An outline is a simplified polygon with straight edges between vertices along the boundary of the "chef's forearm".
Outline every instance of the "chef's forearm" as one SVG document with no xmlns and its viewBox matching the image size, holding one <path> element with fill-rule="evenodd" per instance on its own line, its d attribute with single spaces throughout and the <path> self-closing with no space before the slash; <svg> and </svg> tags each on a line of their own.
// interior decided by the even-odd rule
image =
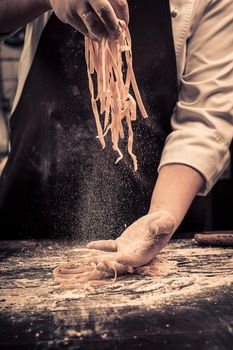
<svg viewBox="0 0 233 350">
<path fill-rule="evenodd" d="M 39 16 L 50 9 L 49 0 L 0 0 L 0 33 L 5 34 L 14 31 L 23 26 L 24 26 L 35 18 Z"/>
<path fill-rule="evenodd" d="M 180 164 L 170 164 L 162 167 L 159 174 L 152 197 L 151 202 L 150 211 L 161 210 L 166 210 L 171 213 L 174 217 L 177 224 L 177 228 L 183 219 L 193 200 L 203 185 L 204 184 L 204 180 L 202 176 L 199 172 L 192 168 L 188 166 Z"/>
</svg>

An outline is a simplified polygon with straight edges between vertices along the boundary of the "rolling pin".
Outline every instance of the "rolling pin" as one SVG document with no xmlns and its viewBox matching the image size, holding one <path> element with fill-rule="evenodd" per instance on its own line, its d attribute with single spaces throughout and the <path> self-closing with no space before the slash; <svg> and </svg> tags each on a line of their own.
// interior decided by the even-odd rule
<svg viewBox="0 0 233 350">
<path fill-rule="evenodd" d="M 233 247 L 233 231 L 210 231 L 208 232 L 204 232 L 196 234 L 194 236 L 195 241 L 199 244 L 203 245 L 216 246 L 220 246 Z"/>
</svg>

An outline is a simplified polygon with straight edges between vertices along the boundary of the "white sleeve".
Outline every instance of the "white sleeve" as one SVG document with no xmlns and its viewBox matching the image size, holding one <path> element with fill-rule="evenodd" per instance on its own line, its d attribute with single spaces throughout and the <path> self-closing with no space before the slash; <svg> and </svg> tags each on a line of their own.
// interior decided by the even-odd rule
<svg viewBox="0 0 233 350">
<path fill-rule="evenodd" d="M 181 79 L 179 99 L 171 121 L 173 131 L 167 138 L 158 170 L 164 165 L 178 163 L 190 166 L 202 174 L 205 180 L 205 184 L 198 195 L 206 195 L 218 179 L 228 165 L 230 156 L 229 148 L 233 135 L 233 20 L 233 0 L 213 0 L 207 6 L 202 16 L 199 20 L 187 42 L 185 70 Z"/>
</svg>

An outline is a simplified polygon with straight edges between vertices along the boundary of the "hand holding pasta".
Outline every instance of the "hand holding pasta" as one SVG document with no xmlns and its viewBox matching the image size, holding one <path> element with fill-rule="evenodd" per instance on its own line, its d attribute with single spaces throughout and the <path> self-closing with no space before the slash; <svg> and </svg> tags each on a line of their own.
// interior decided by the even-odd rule
<svg viewBox="0 0 233 350">
<path fill-rule="evenodd" d="M 93 241 L 86 246 L 90 249 L 96 249 L 110 252 L 114 252 L 117 254 L 112 256 L 112 262 L 116 262 L 122 268 L 121 264 L 128 267 L 139 267 L 145 265 L 151 261 L 169 241 L 177 226 L 174 217 L 167 211 L 155 211 L 144 216 L 137 220 L 124 231 L 120 237 L 114 240 Z M 116 270 L 118 267 L 116 264 Z"/>
<path fill-rule="evenodd" d="M 133 161 L 134 171 L 138 170 L 137 156 L 133 151 L 133 131 L 132 122 L 137 119 L 137 106 L 143 118 L 147 118 L 148 115 L 144 106 L 136 80 L 133 68 L 131 35 L 127 27 L 129 20 L 129 12 L 127 0 L 47 0 L 57 16 L 62 21 L 71 25 L 76 29 L 85 35 L 85 54 L 92 108 L 96 123 L 98 136 L 100 142 L 103 148 L 105 148 L 105 137 L 109 131 L 111 132 L 112 144 L 113 148 L 118 154 L 117 163 L 124 157 L 119 144 L 125 136 L 125 131 L 123 125 L 125 121 L 128 129 L 128 151 Z M 95 82 L 97 83 L 97 91 L 95 91 Z M 126 71 L 125 75 L 122 70 Z"/>
<path fill-rule="evenodd" d="M 111 38 L 113 39 L 118 38 L 121 32 L 121 28 L 118 21 L 121 20 L 128 24 L 129 18 L 128 5 L 126 0 L 47 0 L 57 16 L 62 22 L 72 25 L 76 29 L 85 35 L 98 40 L 105 38 Z"/>
</svg>

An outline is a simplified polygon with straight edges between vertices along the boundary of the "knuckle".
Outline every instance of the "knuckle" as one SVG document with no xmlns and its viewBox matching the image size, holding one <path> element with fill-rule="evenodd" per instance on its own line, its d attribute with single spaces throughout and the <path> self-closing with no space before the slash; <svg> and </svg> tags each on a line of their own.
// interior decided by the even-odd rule
<svg viewBox="0 0 233 350">
<path fill-rule="evenodd" d="M 83 16 L 85 20 L 85 21 L 89 22 L 93 22 L 94 18 L 94 16 L 93 12 L 89 11 L 90 12 L 84 13 L 85 14 L 85 18 L 84 15 Z"/>
<path fill-rule="evenodd" d="M 90 28 L 92 29 L 95 28 L 96 24 L 96 20 L 94 16 L 90 11 L 85 17 L 85 20 Z"/>
<path fill-rule="evenodd" d="M 109 26 L 108 30 L 111 35 L 115 38 L 116 36 L 116 38 L 120 35 L 120 31 L 119 26 L 111 25 L 113 26 Z"/>
<path fill-rule="evenodd" d="M 106 15 L 108 16 L 111 12 L 111 8 L 109 6 L 105 5 L 101 5 L 98 10 L 98 14 L 101 16 L 106 16 Z"/>
<path fill-rule="evenodd" d="M 149 231 L 150 235 L 156 235 L 158 231 L 158 226 L 157 222 L 151 222 L 149 225 Z"/>
</svg>

